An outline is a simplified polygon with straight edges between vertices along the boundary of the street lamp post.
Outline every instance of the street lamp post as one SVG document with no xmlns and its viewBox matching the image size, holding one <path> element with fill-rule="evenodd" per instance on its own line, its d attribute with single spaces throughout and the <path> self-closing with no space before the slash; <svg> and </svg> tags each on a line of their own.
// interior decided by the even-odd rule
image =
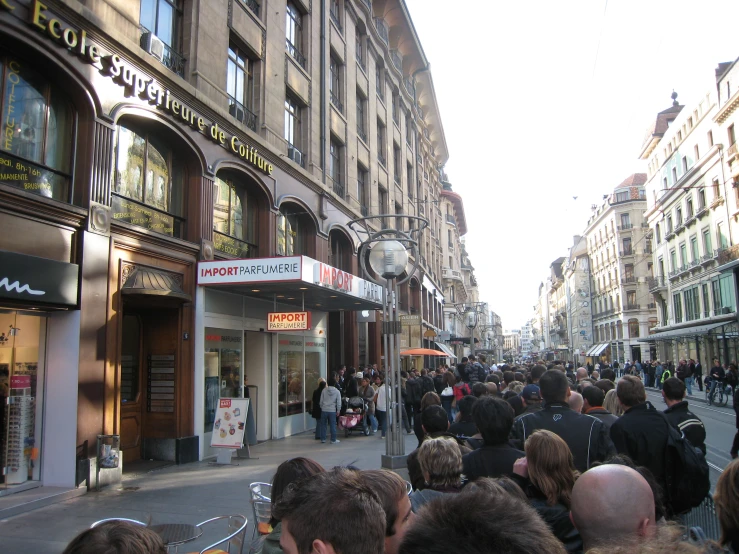
<svg viewBox="0 0 739 554">
<path fill-rule="evenodd" d="M 402 330 L 398 315 L 398 286 L 409 280 L 418 267 L 419 257 L 417 249 L 420 233 L 429 225 L 426 219 L 415 216 L 388 214 L 360 218 L 350 221 L 348 225 L 357 235 L 361 242 L 358 251 L 358 259 L 365 278 L 383 288 L 383 345 L 385 354 L 387 423 L 386 444 L 386 454 L 382 456 L 381 463 L 383 468 L 396 469 L 406 466 L 405 439 L 401 429 L 402 421 L 400 358 L 400 343 L 399 336 Z M 380 227 L 392 217 L 396 218 L 397 226 L 402 230 L 406 219 L 411 230 L 407 233 L 401 230 L 385 228 L 375 232 L 369 229 L 370 220 L 376 220 Z M 408 269 L 409 251 L 413 258 L 413 266 Z"/>
</svg>

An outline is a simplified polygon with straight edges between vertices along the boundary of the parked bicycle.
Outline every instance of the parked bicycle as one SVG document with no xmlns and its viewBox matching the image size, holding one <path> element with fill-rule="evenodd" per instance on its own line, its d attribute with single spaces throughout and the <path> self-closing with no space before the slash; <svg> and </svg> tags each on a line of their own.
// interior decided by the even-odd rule
<svg viewBox="0 0 739 554">
<path fill-rule="evenodd" d="M 734 392 L 734 387 L 721 381 L 717 381 L 714 387 L 712 380 L 709 380 L 705 388 L 706 400 L 709 405 L 715 405 L 721 407 L 726 406 L 728 403 L 729 397 L 733 396 Z"/>
</svg>

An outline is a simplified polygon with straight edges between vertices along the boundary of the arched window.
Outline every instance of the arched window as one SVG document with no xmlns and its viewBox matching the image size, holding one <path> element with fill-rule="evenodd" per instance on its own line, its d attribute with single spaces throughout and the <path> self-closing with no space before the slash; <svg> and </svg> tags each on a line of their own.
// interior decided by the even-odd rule
<svg viewBox="0 0 739 554">
<path fill-rule="evenodd" d="M 628 321 L 629 335 L 630 338 L 639 338 L 639 322 L 637 318 L 633 318 Z"/>
<path fill-rule="evenodd" d="M 303 206 L 289 202 L 282 205 L 277 220 L 277 255 L 284 256 L 303 255 L 314 256 L 315 246 L 316 227 L 313 220 Z"/>
<path fill-rule="evenodd" d="M 352 252 L 353 248 L 351 242 L 344 233 L 339 230 L 331 230 L 329 237 L 329 255 L 328 264 L 344 271 L 352 273 Z"/>
<path fill-rule="evenodd" d="M 184 231 L 183 218 L 184 163 L 174 152 L 167 139 L 132 122 L 128 122 L 119 125 L 116 133 L 115 164 L 113 191 L 113 219 L 141 226 L 156 232 L 175 237 L 181 238 Z"/>
<path fill-rule="evenodd" d="M 254 258 L 258 256 L 257 226 L 258 211 L 257 200 L 242 183 L 230 176 L 223 175 L 216 178 L 214 186 L 213 235 L 214 247 L 217 251 L 243 258 Z"/>
<path fill-rule="evenodd" d="M 0 141 L 0 182 L 20 189 L 26 192 L 71 203 L 72 146 L 75 123 L 75 113 L 70 102 L 60 86 L 51 84 L 45 77 L 29 68 L 26 63 L 10 56 L 0 54 L 0 71 L 2 75 L 2 100 L 0 108 L 2 130 Z"/>
</svg>

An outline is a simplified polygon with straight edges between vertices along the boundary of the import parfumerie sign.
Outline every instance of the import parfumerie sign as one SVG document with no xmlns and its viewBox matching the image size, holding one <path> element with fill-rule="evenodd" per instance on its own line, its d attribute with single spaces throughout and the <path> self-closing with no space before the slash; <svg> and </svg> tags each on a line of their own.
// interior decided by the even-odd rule
<svg viewBox="0 0 739 554">
<path fill-rule="evenodd" d="M 109 77 L 124 88 L 126 96 L 135 96 L 168 113 L 177 121 L 194 129 L 218 144 L 228 149 L 234 154 L 256 168 L 268 175 L 272 175 L 273 167 L 258 152 L 257 148 L 235 135 L 231 135 L 220 128 L 217 122 L 210 122 L 196 113 L 193 109 L 173 95 L 170 90 L 160 85 L 153 79 L 115 53 L 106 53 L 100 46 L 90 42 L 84 29 L 79 30 L 62 22 L 39 0 L 33 0 L 28 7 L 29 12 L 28 23 L 34 28 L 86 62 L 99 69 L 102 75 Z M 21 6 L 10 0 L 0 0 L 0 8 L 11 13 Z"/>
<path fill-rule="evenodd" d="M 267 314 L 268 316 L 268 331 L 288 331 L 311 330 L 311 316 L 310 312 L 271 312 Z"/>
</svg>

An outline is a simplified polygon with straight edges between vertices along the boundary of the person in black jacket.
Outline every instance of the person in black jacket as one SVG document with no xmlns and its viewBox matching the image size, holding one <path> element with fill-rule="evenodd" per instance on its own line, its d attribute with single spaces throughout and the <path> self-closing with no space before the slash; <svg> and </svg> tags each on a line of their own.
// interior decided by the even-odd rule
<svg viewBox="0 0 739 554">
<path fill-rule="evenodd" d="M 682 380 L 678 378 L 673 377 L 666 380 L 663 384 L 662 396 L 668 408 L 664 412 L 669 422 L 676 428 L 683 433 L 693 446 L 701 449 L 705 456 L 706 453 L 706 445 L 705 444 L 706 432 L 705 428 L 701 420 L 689 410 L 688 402 L 684 400 L 686 392 L 686 387 Z"/>
<path fill-rule="evenodd" d="M 326 386 L 326 380 L 320 377 L 317 388 L 313 393 L 312 397 L 311 414 L 314 419 L 316 419 L 315 440 L 320 440 L 320 424 L 321 414 L 320 399 L 321 393 Z"/>
<path fill-rule="evenodd" d="M 582 413 L 598 418 L 598 419 L 605 424 L 610 434 L 610 428 L 614 422 L 618 420 L 618 417 L 602 407 L 605 398 L 605 394 L 602 389 L 596 386 L 584 388 L 582 394 L 584 403 Z"/>
<path fill-rule="evenodd" d="M 464 476 L 471 480 L 481 477 L 498 477 L 512 474 L 514 461 L 525 456 L 524 452 L 513 447 L 507 442 L 513 423 L 514 411 L 506 401 L 493 397 L 481 397 L 472 408 L 472 414 L 473 420 L 483 439 L 483 447 L 466 454 L 462 458 Z"/>
<path fill-rule="evenodd" d="M 518 418 L 514 423 L 510 437 L 518 448 L 522 447 L 528 436 L 538 429 L 546 429 L 560 436 L 567 444 L 572 452 L 575 466 L 578 471 L 585 472 L 595 461 L 602 461 L 615 452 L 614 448 L 605 425 L 596 417 L 575 413 L 567 403 L 570 393 L 569 381 L 563 372 L 553 368 L 544 373 L 539 382 L 540 392 L 545 404 L 541 411 Z"/>
<path fill-rule="evenodd" d="M 663 414 L 647 401 L 645 388 L 640 379 L 634 376 L 625 375 L 619 382 L 616 389 L 616 393 L 620 404 L 624 406 L 626 412 L 611 426 L 610 435 L 614 445 L 619 454 L 626 454 L 633 460 L 635 464 L 647 467 L 652 473 L 660 486 L 665 490 L 666 469 L 665 462 L 669 424 Z"/>
</svg>

